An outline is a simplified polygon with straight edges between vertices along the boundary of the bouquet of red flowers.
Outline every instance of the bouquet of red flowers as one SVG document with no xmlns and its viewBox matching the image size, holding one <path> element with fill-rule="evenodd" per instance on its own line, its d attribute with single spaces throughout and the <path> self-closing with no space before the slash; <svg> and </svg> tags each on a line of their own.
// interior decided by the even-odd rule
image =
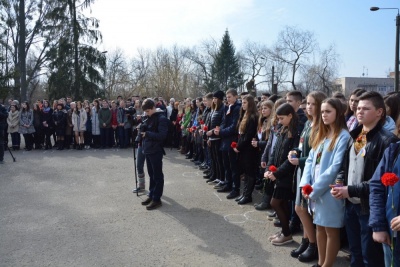
<svg viewBox="0 0 400 267">
<path fill-rule="evenodd" d="M 232 142 L 231 144 L 231 148 L 237 148 L 237 142 Z"/>
<path fill-rule="evenodd" d="M 313 191 L 313 189 L 311 185 L 309 184 L 306 185 L 302 187 L 302 191 L 304 195 L 310 195 Z"/>
<path fill-rule="evenodd" d="M 381 178 L 382 183 L 386 186 L 392 186 L 392 187 L 399 181 L 399 177 L 394 173 L 385 173 Z"/>
<path fill-rule="evenodd" d="M 269 171 L 274 172 L 278 171 L 277 170 L 277 167 L 273 165 L 272 164 L 269 168 Z"/>
<path fill-rule="evenodd" d="M 203 131 L 208 131 L 208 128 L 206 124 L 203 128 Z"/>
</svg>

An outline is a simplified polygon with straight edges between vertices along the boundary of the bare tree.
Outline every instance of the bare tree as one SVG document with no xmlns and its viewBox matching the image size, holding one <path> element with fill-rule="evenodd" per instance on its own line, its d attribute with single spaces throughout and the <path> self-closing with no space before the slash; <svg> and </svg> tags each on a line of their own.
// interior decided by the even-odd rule
<svg viewBox="0 0 400 267">
<path fill-rule="evenodd" d="M 319 52 L 319 61 L 310 65 L 306 65 L 301 68 L 301 83 L 303 88 L 303 92 L 306 94 L 311 91 L 324 91 L 327 95 L 331 95 L 334 88 L 334 79 L 336 78 L 338 65 L 339 57 L 336 52 L 334 45 L 330 45 L 328 48 Z"/>
<path fill-rule="evenodd" d="M 271 51 L 272 55 L 279 60 L 283 61 L 290 66 L 291 70 L 291 81 L 287 81 L 291 83 L 293 89 L 297 90 L 295 81 L 297 72 L 300 66 L 303 62 L 307 60 L 307 56 L 313 53 L 315 48 L 318 46 L 313 33 L 309 31 L 299 29 L 295 27 L 286 26 L 285 29 L 280 32 L 278 36 L 278 40 Z"/>
<path fill-rule="evenodd" d="M 131 82 L 126 61 L 126 57 L 122 50 L 118 49 L 110 52 L 107 58 L 107 64 L 105 76 L 106 77 L 105 82 L 105 91 L 107 98 L 112 99 L 110 98 L 118 95 L 122 95 L 126 97 L 130 94 L 126 92 L 130 86 L 131 88 Z"/>
</svg>

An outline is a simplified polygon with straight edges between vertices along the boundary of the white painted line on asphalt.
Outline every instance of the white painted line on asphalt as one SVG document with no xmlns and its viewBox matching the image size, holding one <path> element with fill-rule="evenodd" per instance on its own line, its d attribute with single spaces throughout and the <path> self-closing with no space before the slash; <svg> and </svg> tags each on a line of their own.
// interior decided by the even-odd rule
<svg viewBox="0 0 400 267">
<path fill-rule="evenodd" d="M 222 200 L 218 195 L 217 193 L 213 192 L 216 197 L 217 195 L 217 197 L 222 203 Z"/>
<path fill-rule="evenodd" d="M 224 220 L 231 223 L 243 224 L 244 223 L 247 221 L 247 218 L 240 214 L 229 214 L 224 216 Z M 240 217 L 242 217 L 245 219 L 235 221 L 235 216 L 236 218 L 239 217 L 241 219 Z"/>
<path fill-rule="evenodd" d="M 257 211 L 255 210 L 251 211 L 249 211 L 245 213 L 244 212 L 244 216 L 245 216 L 247 220 L 260 223 L 267 223 L 268 221 L 269 220 L 261 221 L 250 218 L 249 213 L 252 213 Z"/>
</svg>

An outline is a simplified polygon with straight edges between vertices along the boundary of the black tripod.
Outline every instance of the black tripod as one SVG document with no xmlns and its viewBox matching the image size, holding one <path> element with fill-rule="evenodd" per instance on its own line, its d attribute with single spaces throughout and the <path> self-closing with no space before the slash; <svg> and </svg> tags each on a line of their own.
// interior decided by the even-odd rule
<svg viewBox="0 0 400 267">
<path fill-rule="evenodd" d="M 14 157 L 9 147 L 8 148 L 8 144 L 4 141 L 3 140 L 3 145 L 4 149 L 9 151 L 10 154 L 13 159 L 13 162 L 16 162 L 16 158 Z"/>
<path fill-rule="evenodd" d="M 133 143 L 133 148 L 134 164 L 135 181 L 136 186 L 136 190 L 134 190 L 133 189 L 133 194 L 136 191 L 136 195 L 139 196 L 138 179 L 137 173 L 137 169 L 136 164 L 137 164 L 136 159 L 136 152 L 137 144 L 138 144 L 135 140 Z"/>
<path fill-rule="evenodd" d="M 16 162 L 16 159 L 13 155 L 9 147 L 7 146 L 9 145 L 6 146 L 10 154 L 13 159 L 13 162 Z"/>
</svg>

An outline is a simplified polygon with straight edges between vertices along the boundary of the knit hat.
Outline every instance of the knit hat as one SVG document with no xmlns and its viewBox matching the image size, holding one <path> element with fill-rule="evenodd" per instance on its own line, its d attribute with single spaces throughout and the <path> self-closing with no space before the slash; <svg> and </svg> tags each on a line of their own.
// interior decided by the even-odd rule
<svg viewBox="0 0 400 267">
<path fill-rule="evenodd" d="M 225 93 L 223 91 L 219 90 L 215 92 L 214 91 L 213 97 L 217 98 L 221 100 L 223 100 L 223 99 L 225 95 Z"/>
</svg>

